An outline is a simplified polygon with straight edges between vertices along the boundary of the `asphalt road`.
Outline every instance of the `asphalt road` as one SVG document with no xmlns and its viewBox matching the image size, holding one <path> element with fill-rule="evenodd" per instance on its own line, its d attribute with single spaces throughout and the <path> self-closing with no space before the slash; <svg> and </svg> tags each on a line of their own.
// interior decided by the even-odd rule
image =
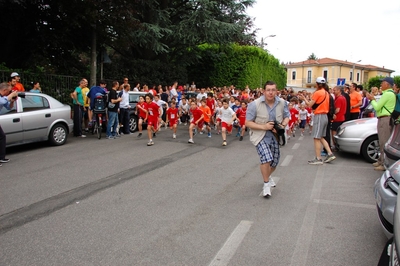
<svg viewBox="0 0 400 266">
<path fill-rule="evenodd" d="M 86 139 L 71 137 L 63 147 L 51 147 L 43 143 L 7 149 L 11 162 L 0 167 L 0 265 L 376 265 L 386 241 L 377 217 L 372 189 L 375 181 L 381 174 L 358 156 L 338 153 L 336 161 L 320 166 L 308 165 L 307 160 L 313 158 L 313 143 L 310 136 L 296 137 L 281 149 L 281 161 L 273 176 L 277 185 L 269 199 L 261 197 L 262 184 L 257 153 L 247 137 L 241 143 L 234 135 L 228 137 L 228 146 L 222 147 L 222 138 L 214 133 L 210 140 L 205 134 L 194 136 L 195 144 L 188 144 L 188 130 L 181 124 L 177 139 L 172 139 L 172 131 L 163 129 L 154 141 L 155 145 L 147 148 L 147 138 L 137 139 L 135 134 L 114 140 L 98 139 L 90 134 Z"/>
</svg>

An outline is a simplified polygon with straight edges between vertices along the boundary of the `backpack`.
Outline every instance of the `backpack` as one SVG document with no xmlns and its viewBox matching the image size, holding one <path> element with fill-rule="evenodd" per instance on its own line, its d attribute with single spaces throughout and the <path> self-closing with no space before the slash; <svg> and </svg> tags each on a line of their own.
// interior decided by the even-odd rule
<svg viewBox="0 0 400 266">
<path fill-rule="evenodd" d="M 393 90 L 392 92 L 395 94 L 396 98 L 396 102 L 395 107 L 392 113 L 391 114 L 391 118 L 395 120 L 398 120 L 400 115 L 400 94 L 396 94 Z"/>
</svg>

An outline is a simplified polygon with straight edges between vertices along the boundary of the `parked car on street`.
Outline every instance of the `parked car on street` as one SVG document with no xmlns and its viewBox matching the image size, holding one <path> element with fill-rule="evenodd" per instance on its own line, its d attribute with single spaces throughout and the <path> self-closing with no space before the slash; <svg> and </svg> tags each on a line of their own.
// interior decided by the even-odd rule
<svg viewBox="0 0 400 266">
<path fill-rule="evenodd" d="M 144 97 L 147 93 L 148 92 L 141 92 L 129 91 L 129 97 L 130 113 L 130 117 L 129 122 L 130 132 L 132 133 L 138 130 L 138 115 L 134 112 L 136 112 L 136 106 L 139 101 L 139 97 L 142 96 Z"/>
<path fill-rule="evenodd" d="M 378 266 L 391 266 L 400 265 L 399 259 L 400 257 L 399 246 L 400 248 L 400 197 L 397 197 L 397 200 L 395 209 L 394 213 L 393 232 L 393 237 L 389 239 L 383 249 L 379 262 L 378 261 Z"/>
<path fill-rule="evenodd" d="M 73 121 L 71 118 L 71 106 L 62 103 L 50 96 L 42 93 L 20 93 L 12 109 L 8 110 L 3 107 L 0 112 L 0 123 L 6 135 L 6 147 L 9 147 L 33 142 L 48 141 L 54 146 L 63 145 L 67 141 L 68 135 L 73 129 Z"/>
<path fill-rule="evenodd" d="M 340 151 L 358 154 L 362 155 L 365 160 L 371 163 L 376 162 L 378 159 L 380 154 L 378 137 L 377 128 L 377 120 L 376 116 L 371 118 L 363 118 L 350 121 L 344 123 L 337 129 L 337 133 L 334 137 L 337 143 L 337 147 Z"/>
<path fill-rule="evenodd" d="M 398 191 L 399 191 L 400 173 L 400 160 L 398 160 L 383 173 L 381 177 L 375 182 L 374 189 L 374 195 L 376 200 L 378 216 L 383 229 L 385 234 L 388 238 L 392 237 L 393 231 L 393 221 L 394 209 L 396 204 Z"/>
<path fill-rule="evenodd" d="M 385 144 L 384 149 L 385 156 L 384 157 L 384 164 L 386 168 L 390 167 L 390 165 L 391 165 L 398 160 L 400 160 L 400 124 L 398 124 L 394 126 L 393 130 L 389 139 Z"/>
</svg>

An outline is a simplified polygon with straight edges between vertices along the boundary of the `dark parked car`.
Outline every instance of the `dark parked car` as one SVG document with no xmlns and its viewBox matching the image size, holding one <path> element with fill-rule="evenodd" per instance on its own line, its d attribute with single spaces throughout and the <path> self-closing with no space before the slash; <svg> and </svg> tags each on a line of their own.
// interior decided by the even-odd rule
<svg viewBox="0 0 400 266">
<path fill-rule="evenodd" d="M 136 110 L 136 106 L 139 101 L 139 97 L 142 96 L 144 96 L 148 93 L 144 92 L 138 92 L 130 91 L 129 94 L 130 115 L 129 125 L 131 134 L 132 133 L 136 131 L 137 129 L 138 131 L 138 116 L 135 112 Z"/>
<path fill-rule="evenodd" d="M 385 144 L 384 151 L 385 154 L 384 159 L 384 163 L 386 168 L 390 167 L 393 163 L 400 159 L 400 124 L 398 124 L 394 126 L 393 130 L 389 139 Z"/>
</svg>

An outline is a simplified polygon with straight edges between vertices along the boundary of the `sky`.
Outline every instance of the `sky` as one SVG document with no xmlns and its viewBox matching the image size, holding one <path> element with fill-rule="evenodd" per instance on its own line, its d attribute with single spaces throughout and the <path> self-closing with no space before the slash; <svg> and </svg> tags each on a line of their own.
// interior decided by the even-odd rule
<svg viewBox="0 0 400 266">
<path fill-rule="evenodd" d="M 258 0 L 252 7 L 247 9 L 247 14 L 255 19 L 254 24 L 258 28 L 257 41 L 260 42 L 262 37 L 267 44 L 266 48 L 272 55 L 285 63 L 305 61 L 313 52 L 319 58 L 331 58 L 345 61 L 354 62 L 361 60 L 360 64 L 368 64 L 395 70 L 391 75 L 396 76 L 400 75 L 400 0 L 381 0 L 377 1 L 367 0 L 342 0 L 328 1 L 306 0 L 290 0 L 282 1 Z M 265 38 L 270 35 L 277 36 Z"/>
</svg>

